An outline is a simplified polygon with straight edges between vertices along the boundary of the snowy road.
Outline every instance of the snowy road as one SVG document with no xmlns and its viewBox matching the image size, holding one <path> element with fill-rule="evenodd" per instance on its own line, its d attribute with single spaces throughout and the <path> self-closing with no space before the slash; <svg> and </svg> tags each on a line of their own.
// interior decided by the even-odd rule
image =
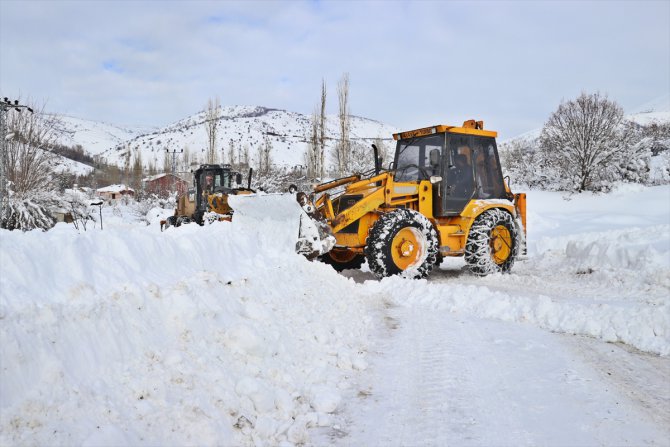
<svg viewBox="0 0 670 447">
<path fill-rule="evenodd" d="M 473 318 L 448 312 L 415 306 L 388 308 L 386 317 L 387 329 L 382 333 L 368 373 L 351 393 L 357 394 L 344 409 L 347 421 L 345 429 L 322 433 L 321 440 L 342 445 L 515 445 L 667 445 L 670 441 L 670 389 L 666 386 L 670 372 L 668 359 L 629 351 L 618 345 L 607 344 L 587 338 L 551 333 L 528 325 Z"/>
</svg>

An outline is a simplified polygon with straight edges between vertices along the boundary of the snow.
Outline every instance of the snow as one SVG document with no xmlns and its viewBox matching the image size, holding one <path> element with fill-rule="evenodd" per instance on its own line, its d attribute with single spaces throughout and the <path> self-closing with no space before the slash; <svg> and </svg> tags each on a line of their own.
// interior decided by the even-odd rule
<svg viewBox="0 0 670 447">
<path fill-rule="evenodd" d="M 111 124 L 93 121 L 64 115 L 59 117 L 63 127 L 61 136 L 59 142 L 64 145 L 71 146 L 81 145 L 89 154 L 97 155 L 114 146 L 120 144 L 141 134 L 146 133 L 148 129 L 124 127 Z"/>
<path fill-rule="evenodd" d="M 96 190 L 99 193 L 118 193 L 124 191 L 133 191 L 133 189 L 128 187 L 127 185 L 121 184 L 113 184 L 115 185 L 110 185 L 106 187 L 100 188 Z"/>
<path fill-rule="evenodd" d="M 628 119 L 642 125 L 648 125 L 654 123 L 665 123 L 670 122 L 670 95 L 665 94 L 651 100 L 646 103 L 631 110 L 627 116 Z"/>
<path fill-rule="evenodd" d="M 337 408 L 340 387 L 346 387 L 345 373 L 364 349 L 368 318 L 355 290 L 355 284 L 323 265 L 311 263 L 293 252 L 297 227 L 269 219 L 248 223 L 241 212 L 232 224 L 219 222 L 203 227 L 190 225 L 160 233 L 158 225 L 143 227 L 107 213 L 103 229 L 77 233 L 70 226 L 58 224 L 50 233 L 30 232 L 23 237 L 3 230 L 0 234 L 1 289 L 2 395 L 2 444 L 218 444 L 224 439 L 233 444 L 298 440 L 306 436 L 307 425 Z M 296 217 L 300 211 L 294 197 L 274 197 L 275 211 L 288 210 L 282 217 Z"/>
<path fill-rule="evenodd" d="M 55 155 L 55 163 L 54 172 L 59 173 L 68 173 L 73 174 L 79 176 L 84 176 L 89 174 L 94 171 L 93 167 L 86 164 L 75 161 L 65 157 L 59 155 Z"/>
<path fill-rule="evenodd" d="M 348 416 L 347 433 L 319 432 L 316 444 L 342 445 L 531 446 L 666 445 L 668 430 L 663 418 L 656 418 L 649 409 L 643 409 L 622 396 L 623 386 L 633 381 L 637 390 L 644 387 L 625 375 L 625 368 L 645 371 L 644 379 L 653 379 L 656 387 L 649 387 L 651 399 L 667 423 L 666 399 L 669 393 L 664 387 L 669 369 L 654 372 L 655 362 L 638 358 L 631 364 L 631 354 L 617 352 L 609 359 L 601 359 L 608 354 L 598 353 L 587 340 L 573 341 L 530 325 L 513 325 L 448 311 L 430 310 L 414 305 L 391 308 L 386 313 L 391 326 L 380 330 L 380 355 L 374 357 L 371 367 L 357 383 L 358 396 L 351 396 L 351 406 L 344 409 Z M 622 378 L 617 364 L 624 364 Z"/>
<path fill-rule="evenodd" d="M 528 257 L 517 262 L 509 275 L 498 274 L 480 278 L 467 273 L 462 259 L 448 259 L 425 280 L 390 277 L 377 282 L 367 268 L 338 275 L 331 267 L 294 254 L 301 211 L 292 194 L 233 197 L 234 221 L 184 225 L 161 233 L 158 222 L 173 211 L 155 208 L 139 215 L 136 207 L 103 206 L 103 224 L 79 232 L 63 222 L 48 232 L 0 232 L 0 445 L 293 445 L 297 444 L 386 445 L 667 445 L 670 416 L 667 411 L 670 338 L 670 186 L 622 186 L 607 195 L 528 191 Z"/>
<path fill-rule="evenodd" d="M 139 149 L 145 169 L 151 162 L 156 166 L 163 166 L 166 150 L 190 148 L 191 156 L 197 155 L 202 163 L 204 159 L 204 143 L 208 140 L 204 124 L 204 112 L 200 112 L 153 131 L 144 131 L 68 117 L 64 117 L 64 129 L 63 144 L 80 144 L 90 153 L 101 156 L 109 163 L 123 166 L 130 150 Z M 220 123 L 217 133 L 217 149 L 219 154 L 224 151 L 228 163 L 228 151 L 232 140 L 238 149 L 245 145 L 249 148 L 250 157 L 255 160 L 257 150 L 267 138 L 272 145 L 272 163 L 279 167 L 305 166 L 304 155 L 307 145 L 310 117 L 299 113 L 258 106 L 222 106 Z M 393 146 L 391 135 L 399 130 L 395 127 L 366 118 L 351 116 L 350 134 L 353 141 L 369 146 L 377 137 L 388 141 L 389 146 Z M 327 115 L 328 138 L 326 145 L 328 154 L 335 145 L 339 134 L 337 115 Z"/>
</svg>

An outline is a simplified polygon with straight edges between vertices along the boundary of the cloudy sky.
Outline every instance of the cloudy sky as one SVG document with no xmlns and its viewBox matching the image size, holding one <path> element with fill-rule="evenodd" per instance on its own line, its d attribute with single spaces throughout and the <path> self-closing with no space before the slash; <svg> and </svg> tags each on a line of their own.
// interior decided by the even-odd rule
<svg viewBox="0 0 670 447">
<path fill-rule="evenodd" d="M 144 2 L 118 1 L 0 0 L 0 95 L 45 100 L 50 111 L 119 124 L 162 126 L 202 110 L 209 97 L 218 96 L 224 105 L 260 105 L 310 114 L 319 99 L 321 79 L 327 80 L 329 113 L 337 113 L 337 82 L 345 71 L 350 75 L 350 112 L 406 129 L 440 123 L 456 125 L 469 118 L 484 119 L 486 127 L 498 130 L 502 137 L 510 137 L 541 126 L 561 100 L 575 98 L 581 91 L 606 93 L 629 111 L 670 92 L 670 1 L 516 1 L 395 1 L 364 2 L 356 1 L 154 1 Z"/>
</svg>

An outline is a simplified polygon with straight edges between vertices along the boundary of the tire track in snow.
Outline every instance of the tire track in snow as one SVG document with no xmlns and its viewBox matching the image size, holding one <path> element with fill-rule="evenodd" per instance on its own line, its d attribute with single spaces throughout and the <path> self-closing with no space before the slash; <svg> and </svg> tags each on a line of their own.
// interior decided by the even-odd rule
<svg viewBox="0 0 670 447">
<path fill-rule="evenodd" d="M 343 410 L 348 436 L 329 440 L 336 445 L 400 446 L 559 445 L 664 445 L 668 438 L 668 432 L 659 421 L 650 420 L 639 405 L 612 387 L 591 364 L 575 353 L 571 345 L 573 337 L 548 332 L 530 325 L 481 319 L 416 305 L 392 308 L 387 312 L 399 322 L 398 329 L 379 338 L 376 354 L 370 354 L 370 367 L 360 386 L 370 391 L 365 399 L 353 399 Z"/>
<path fill-rule="evenodd" d="M 372 381 L 372 397 L 362 403 L 362 414 L 354 415 L 351 422 L 355 427 L 343 441 L 345 445 L 400 445 L 404 446 L 427 445 L 481 445 L 497 441 L 495 437 L 490 439 L 482 435 L 487 431 L 479 424 L 486 418 L 487 402 L 495 401 L 501 403 L 508 398 L 494 391 L 484 399 L 480 396 L 481 378 L 473 361 L 475 357 L 467 340 L 473 337 L 474 328 L 442 311 L 430 311 L 414 308 L 394 308 L 390 312 L 401 324 L 396 332 L 383 339 L 378 347 L 380 354 L 373 362 L 377 369 L 377 375 Z M 496 430 L 500 429 L 509 432 L 517 445 L 531 444 L 513 417 L 505 419 Z M 474 338 L 481 338 L 482 334 L 476 333 Z"/>
</svg>

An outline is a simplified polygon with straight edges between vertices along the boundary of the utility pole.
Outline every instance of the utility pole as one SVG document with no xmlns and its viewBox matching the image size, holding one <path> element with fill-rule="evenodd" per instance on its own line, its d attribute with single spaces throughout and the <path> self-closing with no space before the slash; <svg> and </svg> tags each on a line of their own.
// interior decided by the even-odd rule
<svg viewBox="0 0 670 447">
<path fill-rule="evenodd" d="M 166 149 L 166 153 L 171 155 L 172 156 L 171 163 L 171 171 L 173 176 L 172 179 L 172 191 L 176 190 L 175 182 L 176 172 L 176 154 L 181 153 L 183 153 L 183 148 L 179 151 L 175 150 L 171 151 L 168 149 Z"/>
<path fill-rule="evenodd" d="M 23 109 L 27 109 L 31 113 L 33 113 L 33 109 L 25 105 L 19 104 L 18 100 L 11 101 L 5 96 L 1 102 L 0 100 L 0 222 L 4 221 L 4 215 L 6 207 L 7 193 L 6 186 L 7 182 L 6 177 L 7 145 L 7 141 L 11 134 L 7 136 L 6 119 L 7 113 L 13 109 L 20 113 Z"/>
</svg>

